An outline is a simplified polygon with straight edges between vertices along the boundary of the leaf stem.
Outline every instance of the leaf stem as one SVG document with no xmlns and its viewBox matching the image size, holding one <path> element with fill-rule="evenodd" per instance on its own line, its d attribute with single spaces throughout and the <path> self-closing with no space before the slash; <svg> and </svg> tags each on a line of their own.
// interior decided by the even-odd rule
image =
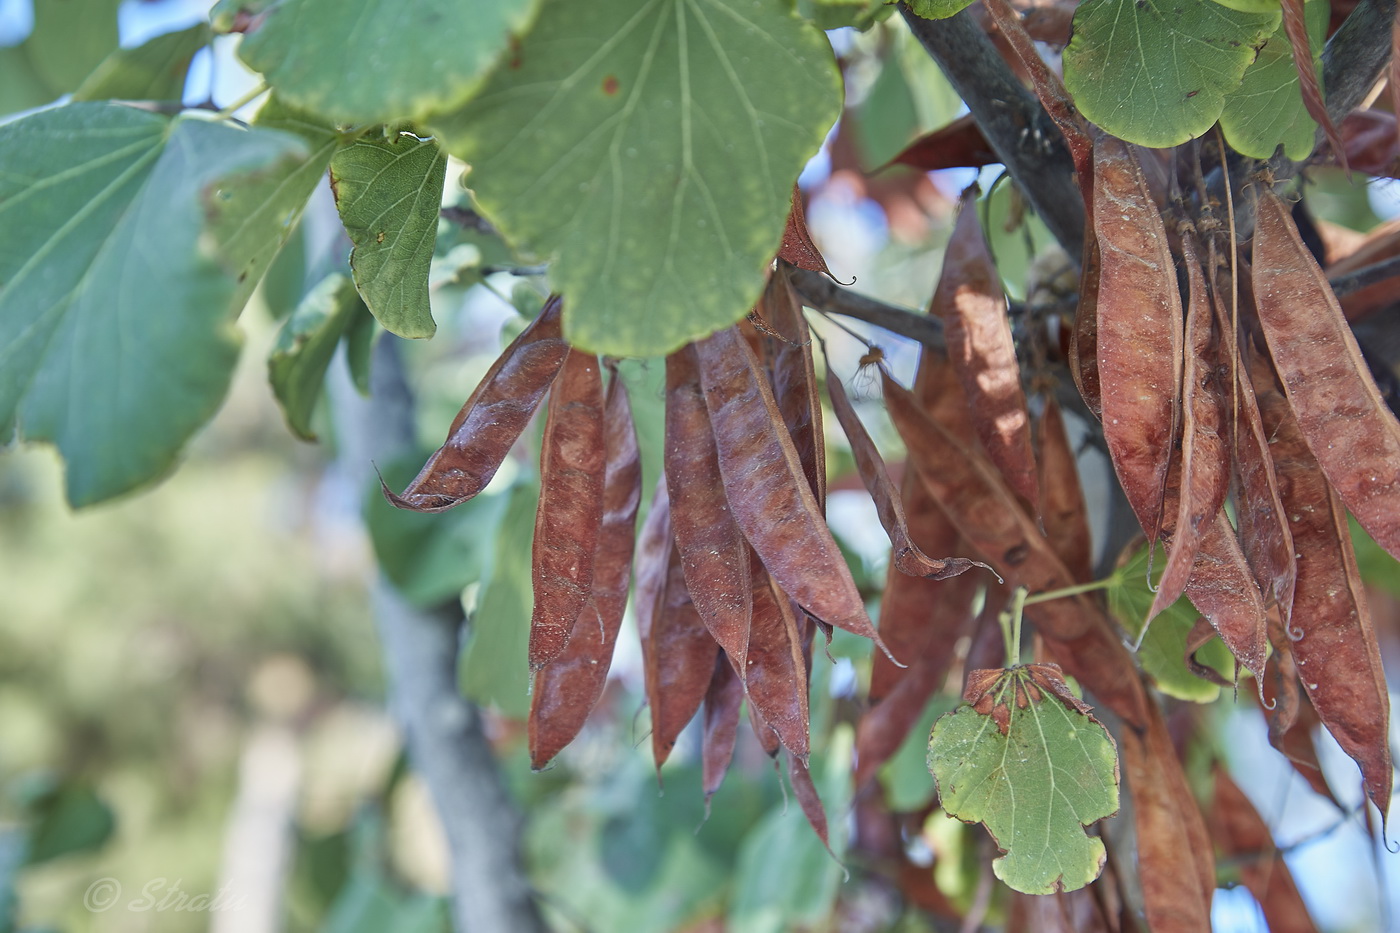
<svg viewBox="0 0 1400 933">
<path fill-rule="evenodd" d="M 1011 605 L 999 614 L 998 621 L 1001 628 L 1004 642 L 1006 662 L 1005 667 L 1012 668 L 1019 664 L 1023 613 L 1028 591 L 1025 587 L 1017 587 L 1013 593 Z"/>
<path fill-rule="evenodd" d="M 231 103 L 222 108 L 216 113 L 219 118 L 229 118 L 240 109 L 269 90 L 269 86 L 264 82 L 260 81 L 255 87 Z"/>
<path fill-rule="evenodd" d="M 1023 605 L 1031 605 L 1069 597 L 1110 587 L 1116 580 L 1116 574 L 1102 579 L 1054 590 L 1046 591 L 1027 597 Z"/>
</svg>

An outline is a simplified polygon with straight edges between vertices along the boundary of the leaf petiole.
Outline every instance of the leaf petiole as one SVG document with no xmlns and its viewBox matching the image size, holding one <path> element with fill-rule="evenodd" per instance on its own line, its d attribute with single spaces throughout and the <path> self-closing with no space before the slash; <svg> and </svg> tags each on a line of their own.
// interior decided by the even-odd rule
<svg viewBox="0 0 1400 933">
<path fill-rule="evenodd" d="M 998 621 L 1002 631 L 1006 657 L 1005 667 L 1012 668 L 1019 664 L 1023 608 L 1026 602 L 1028 591 L 1025 587 L 1017 587 L 1013 594 L 1010 606 L 999 614 Z"/>
<path fill-rule="evenodd" d="M 228 118 L 233 116 L 237 111 L 268 91 L 270 87 L 264 82 L 259 82 L 256 86 L 217 112 L 218 118 Z"/>
<path fill-rule="evenodd" d="M 1027 597 L 1023 603 L 1027 606 L 1073 596 L 1110 587 L 1119 579 L 1116 574 L 1102 579 L 1054 590 L 1046 591 Z"/>
</svg>

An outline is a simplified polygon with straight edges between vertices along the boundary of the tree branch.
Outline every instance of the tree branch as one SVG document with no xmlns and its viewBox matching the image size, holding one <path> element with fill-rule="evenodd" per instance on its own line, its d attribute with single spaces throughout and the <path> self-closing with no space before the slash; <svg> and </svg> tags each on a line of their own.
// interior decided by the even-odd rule
<svg viewBox="0 0 1400 933">
<path fill-rule="evenodd" d="M 382 577 L 374 586 L 372 597 L 385 656 L 391 709 L 405 732 L 410 758 L 430 790 L 444 828 L 452 860 L 452 888 L 456 926 L 464 933 L 544 933 L 547 929 L 535 903 L 523 866 L 520 848 L 521 819 L 500 777 L 478 708 L 460 695 L 457 685 L 457 661 L 464 618 L 455 604 L 436 612 L 424 611 L 410 604 Z M 412 439 L 414 401 L 407 385 L 395 336 L 385 334 L 375 348 L 371 399 L 360 398 L 343 372 L 330 380 L 341 450 L 341 463 L 358 489 L 367 486 L 372 462 L 387 460 L 408 447 Z"/>
<path fill-rule="evenodd" d="M 1057 241 L 1077 263 L 1082 257 L 1085 222 L 1082 197 L 1075 181 L 1074 165 L 1058 128 L 1030 90 L 1023 86 L 967 9 L 942 21 L 922 19 L 901 2 L 900 9 L 911 30 L 940 67 L 975 118 L 989 144 Z"/>
<path fill-rule="evenodd" d="M 807 306 L 826 312 L 859 320 L 941 351 L 945 348 L 941 321 L 936 317 L 886 303 L 837 284 L 821 273 L 794 267 L 789 270 L 792 284 Z"/>
</svg>

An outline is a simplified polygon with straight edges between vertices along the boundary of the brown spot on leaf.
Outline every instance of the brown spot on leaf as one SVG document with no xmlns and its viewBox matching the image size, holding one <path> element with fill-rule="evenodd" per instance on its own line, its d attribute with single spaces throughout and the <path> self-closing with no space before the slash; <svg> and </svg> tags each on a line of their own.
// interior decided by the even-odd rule
<svg viewBox="0 0 1400 933">
<path fill-rule="evenodd" d="M 385 231 L 379 231 L 376 235 L 375 239 L 377 244 L 382 244 L 384 241 L 386 236 Z"/>
<path fill-rule="evenodd" d="M 602 88 L 605 94 L 612 96 L 618 92 L 620 85 L 616 76 L 609 74 L 603 79 Z"/>
</svg>

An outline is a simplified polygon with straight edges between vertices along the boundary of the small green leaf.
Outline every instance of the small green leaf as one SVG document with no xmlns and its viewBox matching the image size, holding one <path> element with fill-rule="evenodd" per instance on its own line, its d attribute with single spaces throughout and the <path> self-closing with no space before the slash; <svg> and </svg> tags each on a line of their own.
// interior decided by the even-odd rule
<svg viewBox="0 0 1400 933">
<path fill-rule="evenodd" d="M 746 836 L 738 854 L 734 874 L 735 882 L 725 929 L 734 933 L 785 933 L 792 930 L 822 929 L 829 920 L 842 883 L 843 870 L 809 826 L 798 807 L 783 803 L 764 816 Z M 841 725 L 832 732 L 825 754 L 812 754 L 813 778 L 828 814 L 844 814 L 850 806 L 851 786 L 850 762 L 854 738 L 851 726 Z M 839 856 L 845 848 L 843 819 L 832 821 L 831 850 Z"/>
<path fill-rule="evenodd" d="M 528 637 L 533 604 L 532 575 L 532 543 L 539 488 L 537 482 L 521 482 L 512 489 L 492 547 L 492 565 L 489 577 L 483 584 L 477 607 L 471 618 L 471 638 L 461 661 L 460 682 L 464 694 L 478 703 L 495 705 L 506 716 L 524 720 L 529 714 Z"/>
<path fill-rule="evenodd" d="M 872 169 L 885 164 L 902 150 L 914 136 L 918 125 L 918 113 L 913 94 L 896 58 L 892 56 L 882 62 L 879 74 L 854 115 L 856 136 L 859 144 L 864 165 Z"/>
<path fill-rule="evenodd" d="M 927 739 L 937 718 L 951 711 L 957 704 L 956 697 L 940 692 L 929 701 L 917 725 L 911 729 L 897 751 L 880 769 L 879 777 L 889 809 L 894 812 L 913 812 L 923 809 L 931 802 L 935 789 L 927 764 Z"/>
<path fill-rule="evenodd" d="M 1305 159 L 1313 150 L 1317 125 L 1308 114 L 1302 98 L 1289 40 L 1281 21 L 1244 74 L 1240 86 L 1227 95 L 1219 122 L 1229 145 L 1244 155 L 1261 159 L 1270 158 L 1281 144 L 1286 156 L 1295 160 Z M 1311 46 L 1314 50 L 1314 65 L 1321 81 L 1320 54 L 1324 43 L 1330 10 L 1329 3 L 1311 0 L 1304 6 Z"/>
<path fill-rule="evenodd" d="M 411 603 L 428 609 L 457 599 L 468 584 L 482 582 L 492 565 L 492 547 L 511 496 L 508 492 L 482 494 L 445 513 L 418 513 L 394 508 L 385 500 L 377 481 L 369 492 L 365 511 L 366 523 L 380 569 Z M 412 480 L 425 460 L 424 451 L 381 466 L 383 479 L 391 488 L 403 488 Z M 527 627 L 529 607 L 525 609 Z"/>
<path fill-rule="evenodd" d="M 431 111 L 450 108 L 465 102 L 507 47 L 510 37 L 526 30 L 535 4 L 530 0 L 287 0 L 273 7 L 241 43 L 238 54 L 250 67 L 263 73 L 281 98 L 339 123 L 389 123 L 420 118 Z"/>
<path fill-rule="evenodd" d="M 1189 634 L 1200 614 L 1186 596 L 1182 596 L 1153 620 L 1138 652 L 1139 663 L 1163 693 L 1178 699 L 1201 703 L 1211 703 L 1219 696 L 1220 686 L 1197 676 L 1186 664 L 1185 653 Z M 1129 634 L 1136 638 L 1151 607 L 1156 592 L 1148 584 L 1148 549 L 1145 544 L 1114 571 L 1105 592 L 1109 610 Z M 1225 679 L 1233 678 L 1235 661 L 1217 635 L 1196 652 L 1197 661 L 1213 669 Z M 1159 545 L 1153 567 L 1152 586 L 1159 580 L 1166 563 L 1166 550 Z"/>
<path fill-rule="evenodd" d="M 211 31 L 208 24 L 201 23 L 184 30 L 162 34 L 133 49 L 119 49 L 110 54 L 83 82 L 74 93 L 73 99 L 78 101 L 109 99 L 134 100 L 181 100 L 189 67 L 194 55 L 210 41 Z"/>
<path fill-rule="evenodd" d="M 346 350 L 347 363 L 352 380 L 358 392 L 363 396 L 368 397 L 371 391 L 371 363 L 373 350 L 378 338 L 383 332 L 370 313 L 356 317 L 352 322 L 344 338 Z M 413 477 L 405 477 L 405 485 Z"/>
<path fill-rule="evenodd" d="M 794 180 L 840 113 L 840 81 L 830 47 L 822 34 L 790 13 L 781 0 L 605 0 L 547 0 L 534 29 L 465 108 L 429 121 L 447 149 L 473 166 L 468 179 L 483 210 L 514 246 L 551 262 L 550 279 L 566 301 L 565 329 L 570 341 L 591 351 L 620 355 L 657 355 L 737 321 L 754 305 L 784 232 Z"/>
<path fill-rule="evenodd" d="M 69 782 L 50 786 L 25 806 L 33 821 L 29 834 L 26 863 L 34 865 L 68 854 L 98 849 L 106 843 L 115 829 L 115 817 L 109 806 L 87 785 Z"/>
<path fill-rule="evenodd" d="M 1115 746 L 1107 731 L 1069 694 L 1053 665 L 1030 665 L 1003 671 L 978 671 L 968 677 L 971 685 L 979 674 L 986 675 L 985 689 L 975 693 L 970 685 L 968 699 L 975 703 L 939 718 L 929 742 L 928 765 L 936 780 L 944 811 L 966 822 L 982 822 L 1005 854 L 993 861 L 994 874 L 1014 890 L 1032 895 L 1079 889 L 1099 876 L 1106 858 L 1102 841 L 1085 833 L 1083 828 L 1118 811 L 1118 766 Z"/>
<path fill-rule="evenodd" d="M 433 257 L 446 169 L 446 156 L 433 141 L 402 132 L 387 138 L 364 138 L 337 151 L 330 164 L 332 186 L 341 218 L 354 246 L 350 259 L 356 283 L 371 312 L 388 331 L 407 338 L 430 338 L 436 330 L 429 305 L 429 269 Z"/>
<path fill-rule="evenodd" d="M 798 0 L 797 9 L 800 14 L 820 28 L 826 30 L 844 27 L 852 27 L 862 30 L 868 29 L 877 22 L 890 16 L 895 7 L 884 0 Z"/>
<path fill-rule="evenodd" d="M 1237 88 L 1257 49 L 1280 22 L 1282 13 L 1244 13 L 1207 0 L 1183 0 L 1175 5 L 1158 0 L 1086 0 L 1075 12 L 1072 38 L 1064 53 L 1065 84 L 1084 115 L 1104 130 L 1131 142 L 1154 147 L 1174 146 L 1205 133 L 1221 116 L 1226 94 Z"/>
<path fill-rule="evenodd" d="M 300 213 L 324 166 L 310 166 L 302 141 L 280 133 L 186 116 L 173 120 L 120 105 L 80 103 L 45 111 L 0 127 L 0 360 L 0 436 L 55 443 L 67 461 L 67 493 L 73 505 L 91 504 L 149 481 L 168 469 L 189 435 L 214 413 L 227 388 L 240 343 L 233 321 Z"/>
<path fill-rule="evenodd" d="M 292 433 L 305 440 L 317 440 L 310 423 L 316 403 L 320 397 L 325 375 L 338 343 L 356 316 L 364 312 L 363 304 L 351 280 L 337 273 L 327 277 L 308 293 L 282 328 L 268 359 L 269 380 Z"/>
<path fill-rule="evenodd" d="M 913 13 L 925 19 L 944 19 L 953 16 L 971 4 L 972 0 L 908 0 L 908 6 Z"/>
</svg>

